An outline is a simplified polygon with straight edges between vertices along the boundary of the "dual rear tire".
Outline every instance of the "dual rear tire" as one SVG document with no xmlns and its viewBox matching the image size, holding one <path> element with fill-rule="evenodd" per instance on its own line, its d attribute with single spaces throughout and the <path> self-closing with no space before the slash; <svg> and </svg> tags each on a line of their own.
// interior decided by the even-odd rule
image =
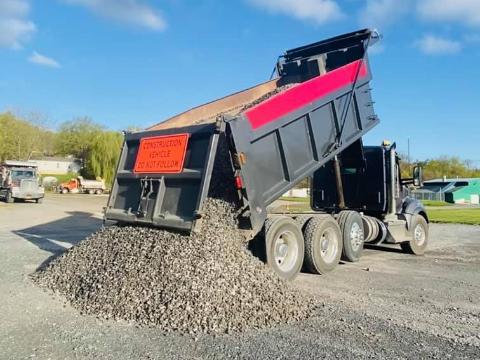
<svg viewBox="0 0 480 360">
<path fill-rule="evenodd" d="M 282 279 L 291 280 L 299 273 L 302 267 L 304 256 L 304 238 L 301 230 L 297 223 L 292 218 L 282 216 L 267 220 L 265 227 L 265 236 L 266 258 L 267 263 L 273 271 L 279 275 Z"/>
<path fill-rule="evenodd" d="M 337 265 L 340 260 L 343 246 L 341 230 L 336 220 L 331 215 L 324 215 L 311 218 L 306 225 L 304 230 L 305 246 L 305 265 L 306 269 L 313 273 L 321 274 L 325 274 L 333 270 Z"/>
<path fill-rule="evenodd" d="M 299 273 L 303 266 L 308 271 L 318 274 L 325 274 L 333 270 L 341 259 L 348 261 L 358 261 L 363 250 L 363 223 L 360 214 L 354 211 L 345 211 L 340 213 L 338 221 L 330 215 L 298 216 L 295 220 L 286 216 L 280 216 L 267 220 L 265 227 L 265 252 L 267 264 L 283 279 L 291 280 Z"/>
<path fill-rule="evenodd" d="M 340 211 L 338 218 L 338 222 L 341 228 L 343 241 L 342 260 L 352 262 L 358 262 L 363 252 L 364 242 L 364 224 L 361 215 L 355 211 Z"/>
</svg>

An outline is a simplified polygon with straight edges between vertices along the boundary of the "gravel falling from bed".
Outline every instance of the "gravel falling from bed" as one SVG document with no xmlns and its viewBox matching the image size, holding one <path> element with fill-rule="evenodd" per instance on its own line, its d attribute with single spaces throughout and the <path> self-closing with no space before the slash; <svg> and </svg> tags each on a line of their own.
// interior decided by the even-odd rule
<svg viewBox="0 0 480 360">
<path fill-rule="evenodd" d="M 165 331 L 177 331 L 185 333 L 214 333 L 235 332 L 284 324 L 304 319 L 310 315 L 314 307 L 314 301 L 277 276 L 265 265 L 248 251 L 244 240 L 237 226 L 237 213 L 233 193 L 225 190 L 233 189 L 230 171 L 221 155 L 217 155 L 209 196 L 204 205 L 204 214 L 201 232 L 188 235 L 153 228 L 125 226 L 111 226 L 95 233 L 56 259 L 43 269 L 32 275 L 33 280 L 40 285 L 62 295 L 82 313 L 109 319 L 121 319 L 143 325 L 159 327 Z M 225 154 L 224 150 L 216 154 Z"/>
</svg>

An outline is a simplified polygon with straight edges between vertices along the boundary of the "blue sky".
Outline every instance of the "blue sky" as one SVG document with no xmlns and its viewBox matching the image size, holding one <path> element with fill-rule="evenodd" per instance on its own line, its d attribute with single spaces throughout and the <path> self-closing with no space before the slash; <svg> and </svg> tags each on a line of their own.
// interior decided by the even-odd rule
<svg viewBox="0 0 480 360">
<path fill-rule="evenodd" d="M 412 157 L 422 159 L 444 155 L 455 155 L 475 161 L 480 167 L 480 118 L 479 114 L 480 90 L 480 0 L 240 0 L 234 1 L 206 0 L 0 0 L 0 111 L 11 110 L 21 114 L 37 113 L 45 117 L 52 126 L 79 116 L 88 116 L 112 129 L 123 129 L 129 126 L 145 127 L 191 107 L 251 86 L 268 79 L 278 55 L 287 49 L 364 27 L 376 27 L 384 36 L 383 41 L 371 50 L 375 107 L 383 123 L 367 137 L 366 142 L 375 144 L 386 138 L 396 140 L 401 151 L 406 152 L 408 137 L 411 142 Z"/>
</svg>

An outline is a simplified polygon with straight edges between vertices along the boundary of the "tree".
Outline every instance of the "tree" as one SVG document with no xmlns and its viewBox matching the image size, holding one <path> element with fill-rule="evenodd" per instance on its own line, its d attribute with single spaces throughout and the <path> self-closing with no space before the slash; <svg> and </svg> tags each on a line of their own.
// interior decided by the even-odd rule
<svg viewBox="0 0 480 360">
<path fill-rule="evenodd" d="M 471 162 L 455 157 L 443 156 L 433 159 L 428 159 L 424 161 L 418 161 L 410 164 L 406 161 L 402 159 L 401 166 L 402 178 L 408 178 L 412 176 L 411 173 L 414 165 L 422 166 L 425 180 L 447 177 L 448 178 L 458 178 L 480 177 L 480 170 L 473 167 Z M 402 155 L 401 158 L 406 159 Z"/>
<path fill-rule="evenodd" d="M 8 159 L 19 160 L 27 160 L 31 158 L 34 153 L 44 153 L 52 142 L 53 133 L 47 130 L 43 127 L 30 121 L 19 117 L 9 112 L 0 114 L 0 162 Z"/>
<path fill-rule="evenodd" d="M 115 173 L 116 166 L 121 149 L 122 137 L 121 133 L 106 130 L 100 125 L 87 118 L 79 118 L 62 124 L 56 138 L 56 152 L 63 155 L 73 155 L 82 161 L 83 166 L 82 171 L 82 175 L 88 178 L 102 177 L 108 185 L 113 181 Z"/>
<path fill-rule="evenodd" d="M 97 134 L 93 140 L 88 156 L 87 161 L 88 169 L 95 177 L 99 176 L 104 179 L 107 184 L 112 184 L 115 173 L 116 167 L 121 150 L 121 147 L 123 140 L 121 133 L 108 131 Z"/>
<path fill-rule="evenodd" d="M 95 138 L 99 134 L 104 131 L 103 127 L 95 123 L 88 117 L 84 117 L 82 118 L 78 118 L 64 123 L 60 125 L 56 138 L 55 147 L 56 154 L 68 155 L 72 155 L 81 160 L 84 166 Z"/>
</svg>

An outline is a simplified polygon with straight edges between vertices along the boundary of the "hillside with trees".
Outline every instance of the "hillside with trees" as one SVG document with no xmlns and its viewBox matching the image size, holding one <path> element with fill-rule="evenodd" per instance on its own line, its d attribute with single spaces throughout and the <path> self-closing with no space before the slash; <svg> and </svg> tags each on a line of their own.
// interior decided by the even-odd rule
<svg viewBox="0 0 480 360">
<path fill-rule="evenodd" d="M 89 178 L 102 177 L 109 185 L 113 179 L 116 165 L 121 149 L 123 138 L 121 133 L 109 130 L 88 118 L 80 118 L 60 124 L 57 131 L 50 130 L 30 120 L 23 119 L 11 113 L 0 114 L 0 162 L 7 160 L 29 160 L 33 158 L 47 156 L 64 156 L 71 155 L 80 160 L 83 166 L 81 172 L 84 177 Z"/>
<path fill-rule="evenodd" d="M 402 173 L 402 177 L 408 178 L 412 176 L 412 170 L 415 165 L 420 165 L 423 169 L 424 179 L 427 180 L 442 178 L 445 176 L 447 178 L 467 178 L 480 177 L 480 169 L 473 166 L 472 163 L 467 160 L 463 160 L 458 157 L 452 156 L 441 156 L 437 158 L 424 160 L 425 161 L 417 161 L 409 163 L 403 155 L 401 165 Z"/>
</svg>

